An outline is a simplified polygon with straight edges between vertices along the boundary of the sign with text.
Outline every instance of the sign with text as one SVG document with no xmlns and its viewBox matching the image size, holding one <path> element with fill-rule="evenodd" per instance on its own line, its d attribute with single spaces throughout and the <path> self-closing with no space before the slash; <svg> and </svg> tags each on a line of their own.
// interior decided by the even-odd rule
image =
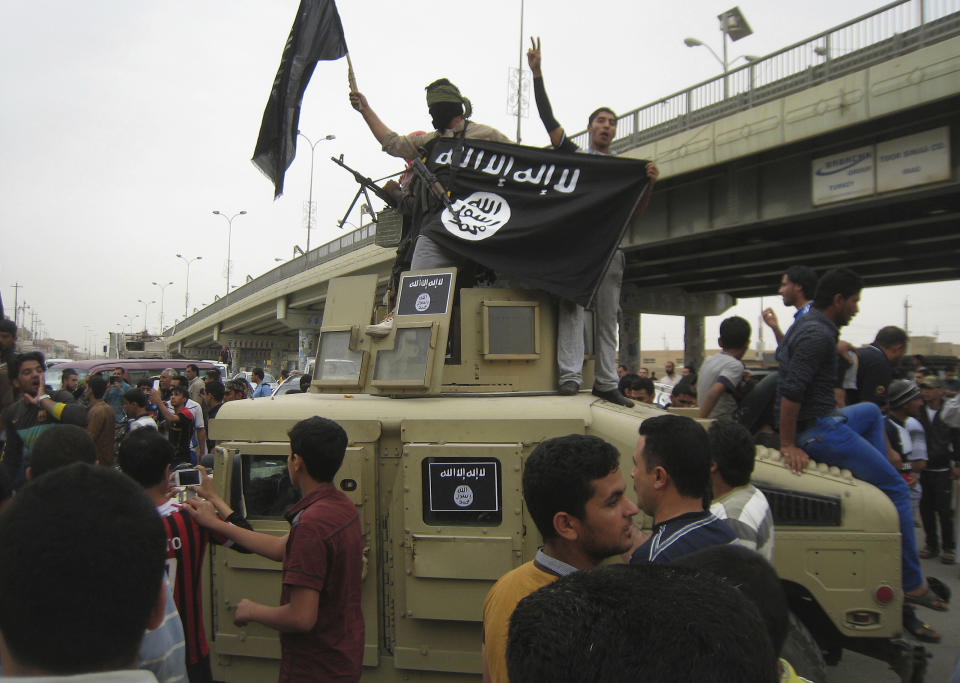
<svg viewBox="0 0 960 683">
<path fill-rule="evenodd" d="M 874 149 L 872 145 L 835 155 L 815 159 L 812 163 L 812 204 L 817 205 L 870 195 L 875 192 L 874 162 Z"/>
<path fill-rule="evenodd" d="M 416 275 L 403 275 L 401 279 L 398 296 L 397 316 L 419 315 L 440 315 L 446 313 L 453 280 L 453 272 Z"/>
<path fill-rule="evenodd" d="M 885 192 L 933 182 L 951 179 L 949 131 L 948 126 L 938 128 L 876 144 L 876 175 L 878 192 Z"/>
</svg>

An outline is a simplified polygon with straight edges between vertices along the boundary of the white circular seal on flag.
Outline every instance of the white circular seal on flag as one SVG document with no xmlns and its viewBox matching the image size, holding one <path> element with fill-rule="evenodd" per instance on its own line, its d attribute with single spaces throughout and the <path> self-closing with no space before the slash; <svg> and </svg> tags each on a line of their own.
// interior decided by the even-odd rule
<svg viewBox="0 0 960 683">
<path fill-rule="evenodd" d="M 499 195 L 489 192 L 475 192 L 463 199 L 453 201 L 451 209 L 444 209 L 441 215 L 441 221 L 448 232 L 462 239 L 473 241 L 479 241 L 492 236 L 511 219 L 511 211 L 508 202 Z"/>
<path fill-rule="evenodd" d="M 429 293 L 423 291 L 417 298 L 414 305 L 415 308 L 418 312 L 422 312 L 428 310 L 430 306 L 431 300 Z"/>
<path fill-rule="evenodd" d="M 455 489 L 453 497 L 456 505 L 460 507 L 467 507 L 472 504 L 474 497 L 472 489 L 467 485 L 460 485 Z"/>
</svg>

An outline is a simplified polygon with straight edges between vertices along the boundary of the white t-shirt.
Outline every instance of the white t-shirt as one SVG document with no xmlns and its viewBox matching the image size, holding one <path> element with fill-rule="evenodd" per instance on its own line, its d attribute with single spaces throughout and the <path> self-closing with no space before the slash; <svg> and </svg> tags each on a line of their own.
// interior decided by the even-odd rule
<svg viewBox="0 0 960 683">
<path fill-rule="evenodd" d="M 159 429 L 156 422 L 151 415 L 146 414 L 128 422 L 128 431 L 131 432 L 141 428 L 151 428 L 155 430 Z"/>
</svg>

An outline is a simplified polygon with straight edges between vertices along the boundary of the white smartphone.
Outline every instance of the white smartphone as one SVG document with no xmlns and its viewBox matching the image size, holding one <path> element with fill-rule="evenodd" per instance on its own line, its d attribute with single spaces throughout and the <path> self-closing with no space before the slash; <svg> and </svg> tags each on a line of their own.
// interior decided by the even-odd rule
<svg viewBox="0 0 960 683">
<path fill-rule="evenodd" d="M 200 471 L 195 469 L 187 469 L 183 470 L 178 470 L 174 472 L 174 484 L 179 487 L 194 486 L 199 486 L 201 481 L 200 478 Z"/>
</svg>

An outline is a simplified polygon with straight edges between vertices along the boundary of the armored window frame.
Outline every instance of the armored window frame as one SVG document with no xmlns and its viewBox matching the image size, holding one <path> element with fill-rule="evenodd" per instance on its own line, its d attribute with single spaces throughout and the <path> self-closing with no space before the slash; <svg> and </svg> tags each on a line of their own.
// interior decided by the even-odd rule
<svg viewBox="0 0 960 683">
<path fill-rule="evenodd" d="M 322 328 L 318 341 L 315 365 L 315 374 L 312 383 L 325 388 L 337 388 L 360 389 L 364 384 L 369 362 L 369 351 L 360 348 L 360 335 L 358 326 L 354 325 L 349 326 L 334 326 Z M 359 362 L 360 366 L 357 375 L 353 380 L 341 378 L 324 379 L 322 373 L 324 360 L 335 360 L 333 359 L 323 359 L 324 335 L 335 335 L 349 332 L 349 339 L 347 343 L 347 350 L 360 354 Z"/>
<path fill-rule="evenodd" d="M 487 360 L 534 360 L 541 358 L 541 337 L 540 304 L 536 301 L 486 300 L 481 302 L 482 320 L 482 355 Z M 491 343 L 496 332 L 495 328 L 499 321 L 491 317 L 491 311 L 496 308 L 526 308 L 531 310 L 533 328 L 532 333 L 532 348 L 527 352 L 502 353 L 497 350 L 497 343 Z"/>
<path fill-rule="evenodd" d="M 429 387 L 431 382 L 440 326 L 435 322 L 400 322 L 400 318 L 395 318 L 395 328 L 393 334 L 394 346 L 388 349 L 377 349 L 372 376 L 370 383 L 375 387 L 383 389 L 396 388 L 404 389 L 409 388 L 424 389 Z M 406 330 L 417 330 L 426 329 L 430 331 L 425 361 L 424 373 L 422 379 L 389 379 L 377 377 L 377 372 L 386 367 L 388 362 L 386 354 L 396 353 L 398 340 Z"/>
</svg>

